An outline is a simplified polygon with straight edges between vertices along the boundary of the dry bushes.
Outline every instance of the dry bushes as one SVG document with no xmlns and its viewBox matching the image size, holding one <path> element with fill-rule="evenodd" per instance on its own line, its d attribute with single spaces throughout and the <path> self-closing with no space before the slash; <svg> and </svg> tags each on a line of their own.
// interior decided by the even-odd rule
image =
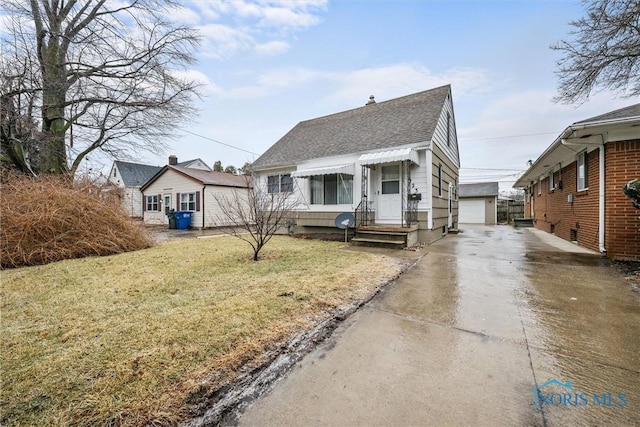
<svg viewBox="0 0 640 427">
<path fill-rule="evenodd" d="M 43 264 L 65 259 L 115 254 L 149 247 L 153 242 L 141 225 L 134 222 L 121 208 L 116 198 L 103 197 L 104 193 L 100 187 L 87 180 L 81 180 L 72 184 L 63 178 L 54 176 L 46 176 L 35 178 L 12 175 L 3 180 L 0 196 L 0 268 L 7 268 Z"/>
</svg>

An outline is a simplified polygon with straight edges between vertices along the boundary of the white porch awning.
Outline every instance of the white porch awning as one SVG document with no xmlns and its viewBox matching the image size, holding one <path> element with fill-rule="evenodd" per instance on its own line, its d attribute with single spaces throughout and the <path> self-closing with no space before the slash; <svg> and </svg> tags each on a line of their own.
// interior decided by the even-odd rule
<svg viewBox="0 0 640 427">
<path fill-rule="evenodd" d="M 364 154 L 360 156 L 359 161 L 362 165 L 368 165 L 397 162 L 408 160 L 416 164 L 419 164 L 417 151 L 411 148 L 402 148 L 404 149 L 399 149 L 379 152 Z"/>
<path fill-rule="evenodd" d="M 291 177 L 307 177 L 319 175 L 340 174 L 354 175 L 355 171 L 355 164 L 343 164 L 345 165 L 333 166 L 321 167 L 302 170 L 298 170 L 291 173 Z"/>
</svg>

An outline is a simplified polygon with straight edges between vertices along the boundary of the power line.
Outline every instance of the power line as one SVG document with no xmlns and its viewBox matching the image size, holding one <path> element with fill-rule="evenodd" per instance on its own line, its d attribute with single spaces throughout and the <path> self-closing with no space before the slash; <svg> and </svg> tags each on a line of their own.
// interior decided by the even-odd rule
<svg viewBox="0 0 640 427">
<path fill-rule="evenodd" d="M 259 154 L 248 150 L 231 145 L 205 136 L 187 130 L 183 128 L 178 128 L 182 131 L 187 133 L 204 139 L 209 140 L 216 143 L 241 151 L 258 156 L 259 156 Z"/>
<path fill-rule="evenodd" d="M 492 140 L 501 139 L 516 138 L 533 136 L 552 135 L 550 134 L 556 135 L 560 134 L 558 133 L 560 132 L 545 132 L 541 133 L 527 134 L 516 135 L 512 135 L 493 137 L 477 137 L 463 138 L 459 138 L 460 141 L 471 140 Z"/>
<path fill-rule="evenodd" d="M 459 170 L 469 170 L 488 171 L 518 171 L 518 172 L 522 170 L 521 168 L 459 168 Z"/>
</svg>

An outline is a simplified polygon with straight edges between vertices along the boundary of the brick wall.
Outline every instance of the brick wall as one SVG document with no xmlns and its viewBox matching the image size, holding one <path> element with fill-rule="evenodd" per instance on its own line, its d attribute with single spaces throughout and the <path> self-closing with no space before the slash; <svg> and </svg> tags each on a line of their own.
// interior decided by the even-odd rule
<svg viewBox="0 0 640 427">
<path fill-rule="evenodd" d="M 606 158 L 605 162 L 606 176 L 605 231 L 605 244 L 608 255 L 613 258 L 624 259 L 640 260 L 640 210 L 633 207 L 630 200 L 622 192 L 623 186 L 632 179 L 640 178 L 640 139 L 635 140 L 609 143 L 605 147 Z"/>
<path fill-rule="evenodd" d="M 588 189 L 577 192 L 576 161 L 570 164 L 554 174 L 555 183 L 562 181 L 562 189 L 556 188 L 550 192 L 548 177 L 542 180 L 542 193 L 538 194 L 537 182 L 533 187 L 534 226 L 568 240 L 576 238 L 579 245 L 598 251 L 598 244 L 599 148 L 588 154 Z M 613 142 L 605 144 L 605 247 L 609 256 L 615 259 L 623 259 L 640 260 L 640 210 L 635 209 L 622 192 L 622 188 L 629 180 L 640 177 L 640 139 L 631 141 Z M 531 201 L 527 194 L 525 209 L 525 217 L 531 217 Z M 574 203 L 567 202 L 568 194 L 573 194 Z"/>
</svg>

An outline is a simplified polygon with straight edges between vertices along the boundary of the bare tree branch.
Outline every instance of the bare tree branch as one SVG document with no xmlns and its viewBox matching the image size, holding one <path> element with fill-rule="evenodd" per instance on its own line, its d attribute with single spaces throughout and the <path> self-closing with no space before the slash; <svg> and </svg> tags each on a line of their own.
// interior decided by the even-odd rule
<svg viewBox="0 0 640 427">
<path fill-rule="evenodd" d="M 570 33 L 571 41 L 561 41 L 551 48 L 563 53 L 563 57 L 557 62 L 558 93 L 554 101 L 572 104 L 580 104 L 586 101 L 592 93 L 607 89 L 625 97 L 640 96 L 640 0 L 584 0 L 586 16 L 569 23 L 575 29 Z"/>
<path fill-rule="evenodd" d="M 2 65 L 2 99 L 14 99 L 15 114 L 23 116 L 39 112 L 39 116 L 30 116 L 29 120 L 39 126 L 38 172 L 64 173 L 69 169 L 73 174 L 87 154 L 98 149 L 110 153 L 138 153 L 142 150 L 157 152 L 165 148 L 165 141 L 194 116 L 193 99 L 198 96 L 198 84 L 179 75 L 195 62 L 193 53 L 200 39 L 193 28 L 173 24 L 170 20 L 172 10 L 179 5 L 171 0 L 138 0 L 124 3 L 93 0 L 82 2 L 75 0 L 8 0 L 0 6 L 12 25 L 2 36 L 4 56 L 9 55 L 17 60 L 11 64 L 22 64 L 21 70 Z M 33 100 L 31 111 L 20 106 L 29 105 L 21 101 L 26 97 Z M 73 127 L 73 141 L 70 136 Z"/>
<path fill-rule="evenodd" d="M 261 188 L 258 183 L 251 184 L 251 179 L 247 175 L 247 189 L 234 190 L 231 197 L 219 194 L 213 195 L 219 207 L 220 211 L 216 218 L 217 225 L 222 226 L 224 232 L 248 243 L 253 249 L 253 260 L 258 261 L 260 252 L 263 248 L 279 230 L 288 225 L 291 220 L 292 210 L 298 203 L 292 192 L 270 193 Z"/>
</svg>

